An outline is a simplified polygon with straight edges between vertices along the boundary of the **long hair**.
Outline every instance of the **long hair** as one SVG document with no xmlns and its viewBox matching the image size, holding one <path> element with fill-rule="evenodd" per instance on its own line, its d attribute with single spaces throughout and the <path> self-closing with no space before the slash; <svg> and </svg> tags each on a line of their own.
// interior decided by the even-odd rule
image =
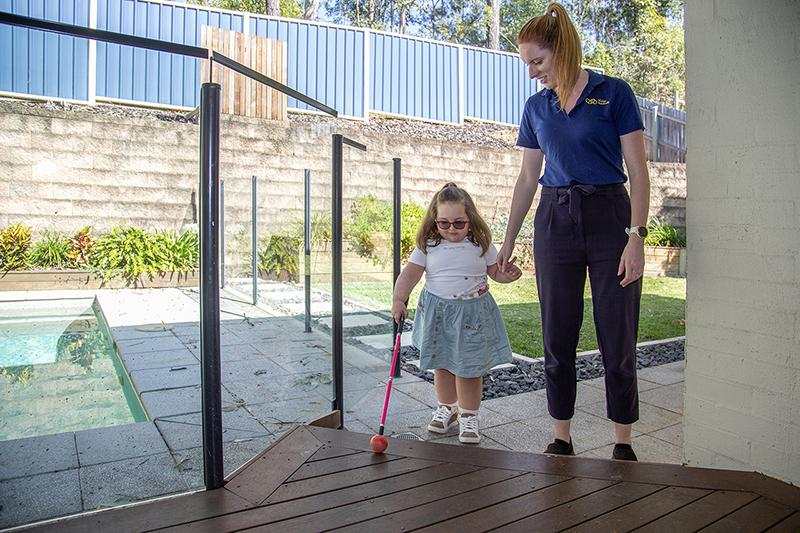
<svg viewBox="0 0 800 533">
<path fill-rule="evenodd" d="M 433 241 L 433 246 L 439 245 L 442 239 L 437 229 L 436 220 L 438 213 L 438 205 L 444 203 L 459 203 L 463 205 L 469 221 L 469 230 L 466 238 L 474 244 L 480 246 L 482 250 L 481 257 L 485 254 L 492 242 L 490 229 L 478 212 L 473 200 L 468 193 L 453 182 L 449 182 L 435 194 L 430 203 L 416 237 L 417 247 L 427 254 L 428 241 Z"/>
<path fill-rule="evenodd" d="M 563 6 L 556 2 L 552 2 L 548 6 L 544 14 L 527 21 L 520 31 L 517 38 L 518 44 L 534 42 L 540 47 L 549 49 L 553 54 L 556 77 L 556 86 L 555 91 L 561 108 L 564 109 L 568 98 L 577 81 L 580 72 L 582 61 L 582 55 L 580 37 L 575 27 Z"/>
</svg>

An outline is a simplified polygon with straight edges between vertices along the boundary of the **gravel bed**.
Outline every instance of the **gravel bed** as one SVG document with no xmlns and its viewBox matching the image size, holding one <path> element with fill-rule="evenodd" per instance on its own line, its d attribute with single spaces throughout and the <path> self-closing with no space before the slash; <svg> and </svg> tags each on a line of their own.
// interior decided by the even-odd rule
<svg viewBox="0 0 800 533">
<path fill-rule="evenodd" d="M 497 398 L 545 388 L 544 364 L 542 360 L 532 363 L 520 361 L 513 361 L 517 367 L 493 371 L 484 379 L 484 399 Z M 644 368 L 684 360 L 684 340 L 678 340 L 637 348 L 637 368 Z M 604 375 L 603 365 L 599 354 L 590 354 L 577 358 L 576 365 L 578 381 L 593 379 Z M 433 376 L 406 362 L 418 359 L 418 349 L 409 346 L 402 349 L 403 369 L 412 374 L 432 382 Z M 372 348 L 372 352 L 380 352 L 380 357 L 386 357 L 384 351 Z"/>
</svg>

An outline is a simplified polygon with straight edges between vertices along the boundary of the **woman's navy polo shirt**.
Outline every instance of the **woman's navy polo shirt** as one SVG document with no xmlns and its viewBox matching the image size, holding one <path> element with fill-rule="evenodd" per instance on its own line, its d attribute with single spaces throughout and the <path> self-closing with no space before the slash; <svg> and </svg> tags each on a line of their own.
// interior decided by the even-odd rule
<svg viewBox="0 0 800 533">
<path fill-rule="evenodd" d="M 588 70 L 589 78 L 586 87 L 571 112 L 567 114 L 560 109 L 555 90 L 545 89 L 531 96 L 526 103 L 521 123 L 517 142 L 518 146 L 542 150 L 546 158 L 545 171 L 539 182 L 546 186 L 567 186 L 574 183 L 597 185 L 624 183 L 627 179 L 624 173 L 620 136 L 644 128 L 638 105 L 631 87 L 623 80 Z"/>
</svg>

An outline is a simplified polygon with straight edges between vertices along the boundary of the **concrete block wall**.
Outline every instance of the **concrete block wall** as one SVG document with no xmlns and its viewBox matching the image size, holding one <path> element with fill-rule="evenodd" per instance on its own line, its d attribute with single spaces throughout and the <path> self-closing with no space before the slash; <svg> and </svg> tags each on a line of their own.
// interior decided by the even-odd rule
<svg viewBox="0 0 800 533">
<path fill-rule="evenodd" d="M 800 263 L 800 32 L 800 4 L 794 0 L 751 1 L 747 0 L 688 0 L 686 14 L 688 187 L 687 348 L 684 430 L 684 460 L 691 465 L 755 470 L 800 485 Z"/>
<path fill-rule="evenodd" d="M 178 119 L 176 113 L 111 106 L 62 108 L 45 104 L 6 99 L 0 101 L 0 227 L 19 221 L 30 225 L 38 232 L 52 227 L 69 233 L 89 223 L 101 232 L 121 223 L 151 228 L 178 230 L 197 220 L 198 126 Z M 330 135 L 337 131 L 367 144 L 367 153 L 345 147 L 344 203 L 346 212 L 354 199 L 369 192 L 390 201 L 392 186 L 392 157 L 403 158 L 403 200 L 427 205 L 433 193 L 448 181 L 456 181 L 470 191 L 486 220 L 507 214 L 522 154 L 508 143 L 487 142 L 485 146 L 398 134 L 346 120 L 295 120 L 276 122 L 224 116 L 221 139 L 221 176 L 225 181 L 226 249 L 242 260 L 250 243 L 250 176 L 259 175 L 259 234 L 303 220 L 303 168 L 312 169 L 312 203 L 314 211 L 330 215 Z M 679 226 L 684 226 L 686 179 L 683 164 L 651 164 L 651 214 Z M 503 137 L 516 138 L 512 129 Z"/>
</svg>

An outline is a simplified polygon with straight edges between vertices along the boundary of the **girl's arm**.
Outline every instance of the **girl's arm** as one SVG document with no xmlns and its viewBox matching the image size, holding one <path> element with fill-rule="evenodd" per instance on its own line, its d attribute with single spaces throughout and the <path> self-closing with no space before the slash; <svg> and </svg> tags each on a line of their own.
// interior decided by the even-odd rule
<svg viewBox="0 0 800 533">
<path fill-rule="evenodd" d="M 425 271 L 425 268 L 409 261 L 403 269 L 397 279 L 393 293 L 392 312 L 392 316 L 399 325 L 406 316 L 406 303 L 410 295 L 414 288 L 420 280 Z"/>
<path fill-rule="evenodd" d="M 506 262 L 506 267 L 504 271 L 500 270 L 496 263 L 487 267 L 487 275 L 493 280 L 499 283 L 510 283 L 515 281 L 521 277 L 522 271 L 512 262 Z"/>
</svg>

